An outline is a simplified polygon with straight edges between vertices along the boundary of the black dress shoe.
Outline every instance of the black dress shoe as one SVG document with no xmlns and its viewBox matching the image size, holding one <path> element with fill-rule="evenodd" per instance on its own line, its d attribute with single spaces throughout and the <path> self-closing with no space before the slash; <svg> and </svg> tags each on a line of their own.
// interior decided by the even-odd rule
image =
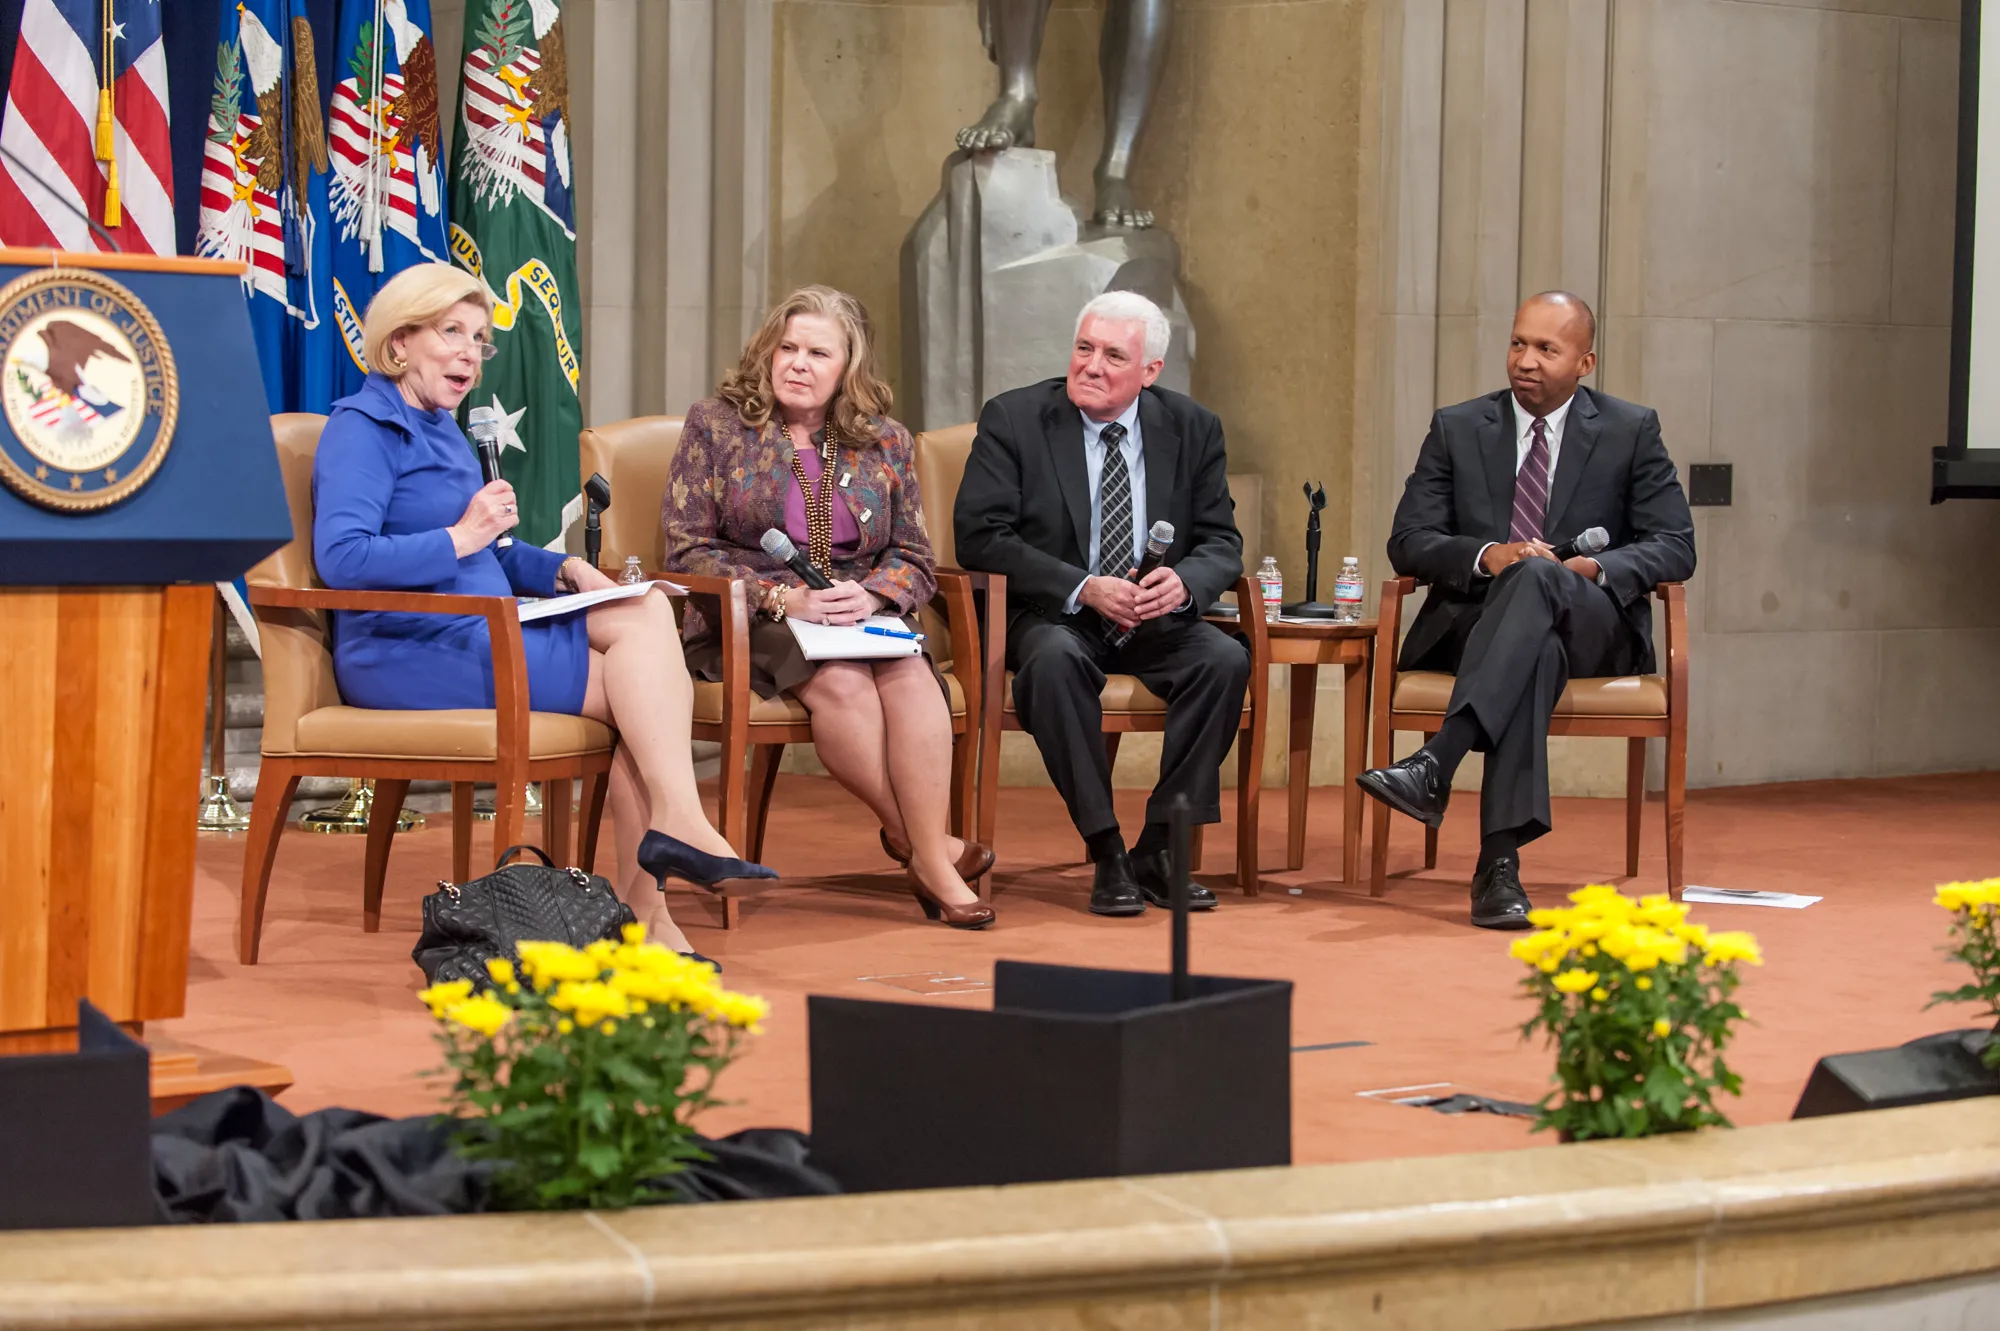
<svg viewBox="0 0 2000 1331">
<path fill-rule="evenodd" d="M 1131 916 L 1143 914 L 1146 909 L 1146 899 L 1135 879 L 1133 861 L 1122 851 L 1115 856 L 1097 862 L 1089 907 L 1091 913 L 1110 916 Z"/>
<path fill-rule="evenodd" d="M 1449 782 L 1436 758 L 1426 749 L 1421 748 L 1410 757 L 1386 767 L 1365 771 L 1356 780 L 1362 789 L 1390 807 L 1432 827 L 1441 825 L 1450 794 Z"/>
<path fill-rule="evenodd" d="M 769 867 L 735 858 L 712 855 L 656 830 L 647 830 L 636 855 L 639 866 L 654 877 L 661 891 L 665 891 L 665 880 L 669 877 L 680 878 L 714 892 L 722 882 L 737 879 L 776 880 L 779 875 Z"/>
<path fill-rule="evenodd" d="M 1499 930 L 1523 930 L 1530 927 L 1528 915 L 1532 905 L 1519 880 L 1517 859 L 1499 856 L 1475 875 L 1471 893 L 1471 923 L 1478 927 Z"/>
<path fill-rule="evenodd" d="M 1135 880 L 1146 901 L 1156 907 L 1171 909 L 1171 852 L 1163 850 L 1147 854 L 1130 856 Z M 1191 882 L 1189 888 L 1189 909 L 1194 910 L 1209 910 L 1217 907 L 1218 899 L 1210 889 Z"/>
</svg>

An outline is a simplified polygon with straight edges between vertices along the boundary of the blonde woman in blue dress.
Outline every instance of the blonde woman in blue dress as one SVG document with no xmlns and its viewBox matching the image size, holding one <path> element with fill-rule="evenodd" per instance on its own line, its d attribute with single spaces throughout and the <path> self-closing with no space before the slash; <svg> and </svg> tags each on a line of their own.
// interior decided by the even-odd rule
<svg viewBox="0 0 2000 1331">
<path fill-rule="evenodd" d="M 478 381 L 482 363 L 493 355 L 490 295 L 479 279 L 448 264 L 408 268 L 384 285 L 367 309 L 363 334 L 370 372 L 360 391 L 335 403 L 318 448 L 314 473 L 314 556 L 320 578 L 330 587 L 478 595 L 547 596 L 614 585 L 586 561 L 519 541 L 495 544 L 519 522 L 516 495 L 504 479 L 486 483 L 453 414 Z M 712 889 L 728 879 L 777 877 L 770 869 L 740 860 L 703 812 L 692 767 L 690 740 L 692 690 L 670 604 L 657 589 L 652 594 L 522 625 L 531 709 L 583 715 L 617 728 L 619 737 L 610 786 L 619 891 L 659 943 L 690 951 L 656 887 L 672 876 Z M 342 611 L 332 617 L 333 661 L 341 697 L 351 705 L 389 709 L 492 708 L 494 691 L 487 627 L 481 618 Z"/>
</svg>

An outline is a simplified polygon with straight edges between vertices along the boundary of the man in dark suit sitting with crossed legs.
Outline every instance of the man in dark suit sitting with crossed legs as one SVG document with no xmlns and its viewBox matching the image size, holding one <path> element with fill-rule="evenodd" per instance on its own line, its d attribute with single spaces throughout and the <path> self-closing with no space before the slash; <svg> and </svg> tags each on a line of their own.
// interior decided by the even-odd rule
<svg viewBox="0 0 2000 1331">
<path fill-rule="evenodd" d="M 1215 415 L 1181 394 L 1156 387 L 1171 329 L 1157 305 L 1131 292 L 1109 292 L 1088 303 L 1078 322 L 1068 376 L 1001 394 L 984 406 L 954 509 L 957 560 L 968 569 L 1002 573 L 1008 580 L 1007 664 L 1015 673 L 1013 701 L 1096 864 L 1090 911 L 1105 915 L 1135 915 L 1168 902 L 1168 812 L 1177 796 L 1187 796 L 1195 823 L 1219 821 L 1219 766 L 1238 728 L 1250 666 L 1246 649 L 1200 616 L 1241 575 L 1241 542 L 1228 489 L 1222 428 Z M 1110 764 L 1103 744 L 1101 690 L 1112 672 L 1132 674 L 1167 703 L 1160 774 L 1139 839 L 1128 854 L 1113 807 Z M 1136 584 L 1127 580 L 1143 559 L 1149 525 L 1164 518 L 1175 532 L 1163 564 Z M 1197 910 L 1215 907 L 1214 893 L 1196 884 L 1191 903 Z M 1123 630 L 1135 630 L 1122 646 L 1112 640 Z"/>
<path fill-rule="evenodd" d="M 1484 928 L 1526 929 L 1530 904 L 1519 878 L 1519 847 L 1551 830 L 1546 744 L 1549 718 L 1569 678 L 1649 672 L 1654 669 L 1649 594 L 1658 582 L 1686 580 L 1695 570 L 1693 520 L 1653 411 L 1577 385 L 1595 366 L 1595 318 L 1586 303 L 1570 293 L 1550 292 L 1530 298 L 1517 312 L 1507 359 L 1510 389 L 1437 411 L 1395 515 L 1388 551 L 1395 572 L 1430 585 L 1427 599 L 1404 641 L 1399 669 L 1449 671 L 1457 676 L 1441 729 L 1410 758 L 1360 775 L 1361 787 L 1393 808 L 1434 827 L 1442 822 L 1454 771 L 1469 750 L 1487 753 L 1481 800 L 1481 849 L 1472 885 L 1471 923 Z M 1594 526 L 1607 529 L 1609 549 L 1557 562 L 1553 548 Z"/>
</svg>

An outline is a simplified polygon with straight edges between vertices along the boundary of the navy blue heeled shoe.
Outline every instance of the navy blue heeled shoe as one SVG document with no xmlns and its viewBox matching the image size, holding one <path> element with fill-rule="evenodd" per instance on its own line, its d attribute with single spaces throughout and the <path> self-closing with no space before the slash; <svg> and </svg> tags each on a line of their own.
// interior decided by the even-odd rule
<svg viewBox="0 0 2000 1331">
<path fill-rule="evenodd" d="M 675 877 L 695 884 L 713 892 L 720 883 L 731 880 L 776 880 L 780 875 L 768 867 L 736 858 L 712 855 L 655 830 L 647 830 L 636 857 L 640 867 L 653 876 L 664 892 L 665 878 Z"/>
<path fill-rule="evenodd" d="M 713 968 L 718 976 L 723 972 L 719 963 L 695 951 L 689 950 L 678 953 L 683 957 L 695 962 L 705 964 Z"/>
</svg>

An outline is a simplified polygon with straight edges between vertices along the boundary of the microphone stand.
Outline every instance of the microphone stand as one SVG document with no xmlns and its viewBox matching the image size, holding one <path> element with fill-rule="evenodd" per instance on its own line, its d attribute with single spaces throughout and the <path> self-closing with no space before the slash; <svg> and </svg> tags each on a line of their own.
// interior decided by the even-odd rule
<svg viewBox="0 0 2000 1331">
<path fill-rule="evenodd" d="M 1324 487 L 1309 481 L 1304 484 L 1304 492 L 1310 506 L 1306 535 L 1307 575 L 1305 600 L 1281 606 L 1282 616 L 1296 618 L 1335 620 L 1338 613 L 1336 607 L 1317 602 L 1317 568 L 1321 542 L 1321 528 L 1320 513 L 1326 502 Z"/>
</svg>

